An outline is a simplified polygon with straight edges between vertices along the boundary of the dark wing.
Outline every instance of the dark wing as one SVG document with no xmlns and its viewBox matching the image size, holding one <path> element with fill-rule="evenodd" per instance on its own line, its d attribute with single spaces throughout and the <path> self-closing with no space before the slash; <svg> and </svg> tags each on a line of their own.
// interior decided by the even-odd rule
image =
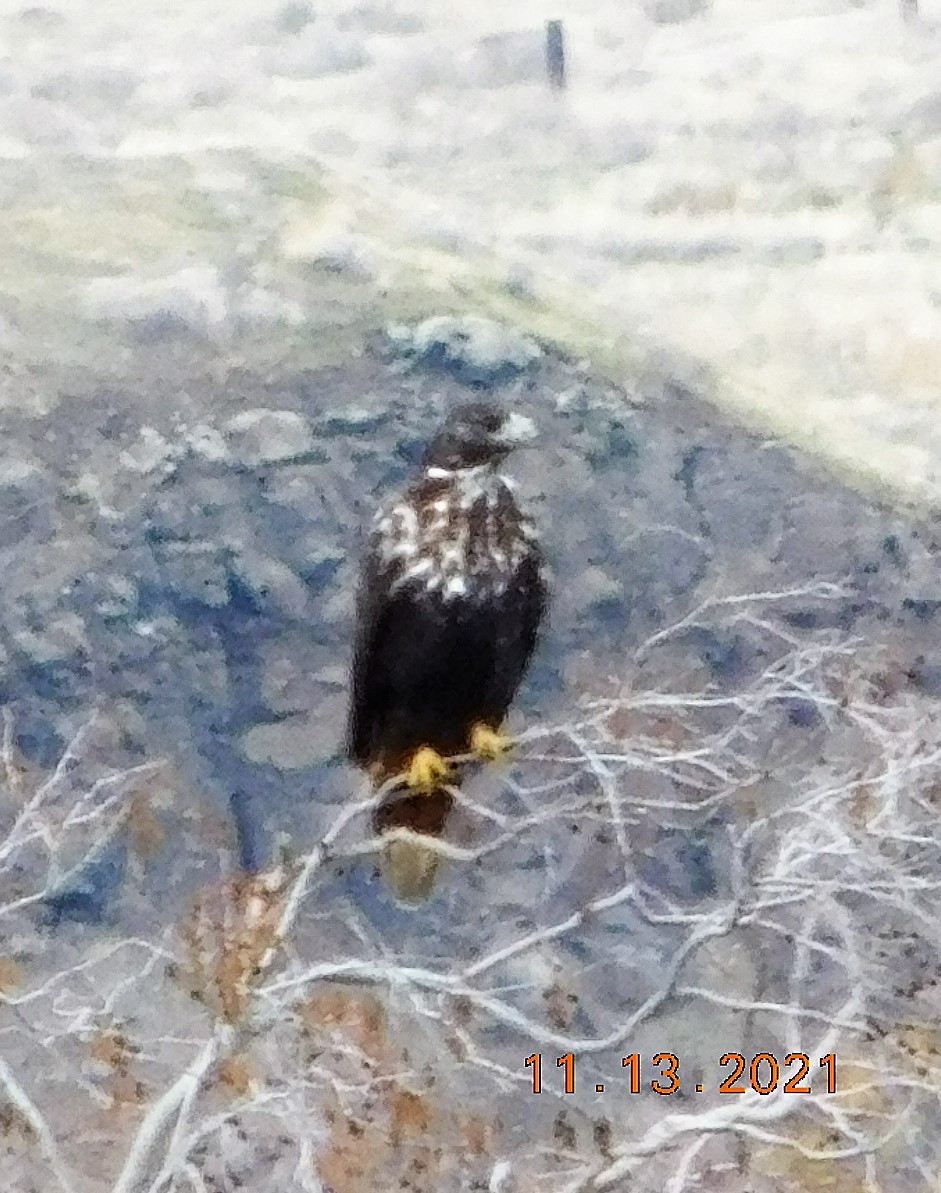
<svg viewBox="0 0 941 1193">
<path fill-rule="evenodd" d="M 493 679 L 491 716 L 501 720 L 517 692 L 535 647 L 539 630 L 548 606 L 548 593 L 543 574 L 543 556 L 536 544 L 529 544 L 526 554 L 519 565 L 502 603 L 498 616 L 498 633 L 495 674 Z"/>
<path fill-rule="evenodd" d="M 356 618 L 357 625 L 353 656 L 347 743 L 348 757 L 365 767 L 378 760 L 382 751 L 396 745 L 404 719 L 410 714 L 409 692 L 426 684 L 439 668 L 452 627 L 444 610 L 421 598 L 419 585 L 408 584 L 392 589 L 401 572 L 401 561 L 383 564 L 379 532 L 371 535 L 363 563 L 357 599 Z"/>
<path fill-rule="evenodd" d="M 377 638 L 384 632 L 390 599 L 388 569 L 383 566 L 379 550 L 379 534 L 375 531 L 370 537 L 362 564 L 356 600 L 355 620 L 356 624 L 351 674 L 351 687 L 347 734 L 347 752 L 350 759 L 364 766 L 370 760 L 371 752 L 372 727 L 375 717 L 375 706 L 380 685 L 374 671 Z"/>
</svg>

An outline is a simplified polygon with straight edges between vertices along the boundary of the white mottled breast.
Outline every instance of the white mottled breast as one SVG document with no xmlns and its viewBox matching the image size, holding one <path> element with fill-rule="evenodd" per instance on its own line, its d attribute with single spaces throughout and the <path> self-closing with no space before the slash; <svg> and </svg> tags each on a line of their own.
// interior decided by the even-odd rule
<svg viewBox="0 0 941 1193">
<path fill-rule="evenodd" d="M 383 569 L 391 574 L 390 592 L 418 581 L 427 591 L 439 593 L 443 599 L 491 597 L 506 592 L 515 572 L 536 540 L 533 524 L 522 515 L 512 494 L 512 484 L 488 465 L 452 471 L 430 468 L 398 499 L 379 510 L 375 520 L 375 543 Z"/>
</svg>

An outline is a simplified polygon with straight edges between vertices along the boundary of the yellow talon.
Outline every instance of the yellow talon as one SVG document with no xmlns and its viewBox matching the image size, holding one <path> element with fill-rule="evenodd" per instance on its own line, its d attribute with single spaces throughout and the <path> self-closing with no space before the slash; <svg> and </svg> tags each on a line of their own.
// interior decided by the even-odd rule
<svg viewBox="0 0 941 1193">
<path fill-rule="evenodd" d="M 414 789 L 431 789 L 436 783 L 448 778 L 450 771 L 449 764 L 436 750 L 428 746 L 423 746 L 417 750 L 412 759 L 406 777 L 407 787 Z"/>
<path fill-rule="evenodd" d="M 478 723 L 473 727 L 471 735 L 471 750 L 482 759 L 492 761 L 502 756 L 512 748 L 513 739 L 509 736 L 494 730 L 482 723 Z"/>
</svg>

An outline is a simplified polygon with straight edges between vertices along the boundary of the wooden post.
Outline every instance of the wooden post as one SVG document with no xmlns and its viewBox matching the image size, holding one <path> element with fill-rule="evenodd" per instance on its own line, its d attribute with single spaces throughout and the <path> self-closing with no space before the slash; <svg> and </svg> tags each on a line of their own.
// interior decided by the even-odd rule
<svg viewBox="0 0 941 1193">
<path fill-rule="evenodd" d="M 561 90 L 566 86 L 563 29 L 563 22 L 559 20 L 548 20 L 546 24 L 546 66 L 550 87 L 554 90 Z"/>
</svg>

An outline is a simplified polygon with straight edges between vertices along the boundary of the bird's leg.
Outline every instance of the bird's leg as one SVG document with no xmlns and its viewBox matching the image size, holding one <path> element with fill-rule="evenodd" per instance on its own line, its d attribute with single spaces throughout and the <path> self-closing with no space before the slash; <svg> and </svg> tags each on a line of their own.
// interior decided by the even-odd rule
<svg viewBox="0 0 941 1193">
<path fill-rule="evenodd" d="M 450 773 L 450 766 L 446 759 L 430 746 L 422 746 L 416 751 L 411 760 L 406 776 L 407 786 L 412 789 L 428 790 L 434 787 L 437 782 L 447 779 Z"/>
<path fill-rule="evenodd" d="M 480 721 L 473 726 L 470 739 L 472 752 L 482 759 L 492 761 L 504 755 L 512 748 L 513 738 L 493 729 Z"/>
</svg>

